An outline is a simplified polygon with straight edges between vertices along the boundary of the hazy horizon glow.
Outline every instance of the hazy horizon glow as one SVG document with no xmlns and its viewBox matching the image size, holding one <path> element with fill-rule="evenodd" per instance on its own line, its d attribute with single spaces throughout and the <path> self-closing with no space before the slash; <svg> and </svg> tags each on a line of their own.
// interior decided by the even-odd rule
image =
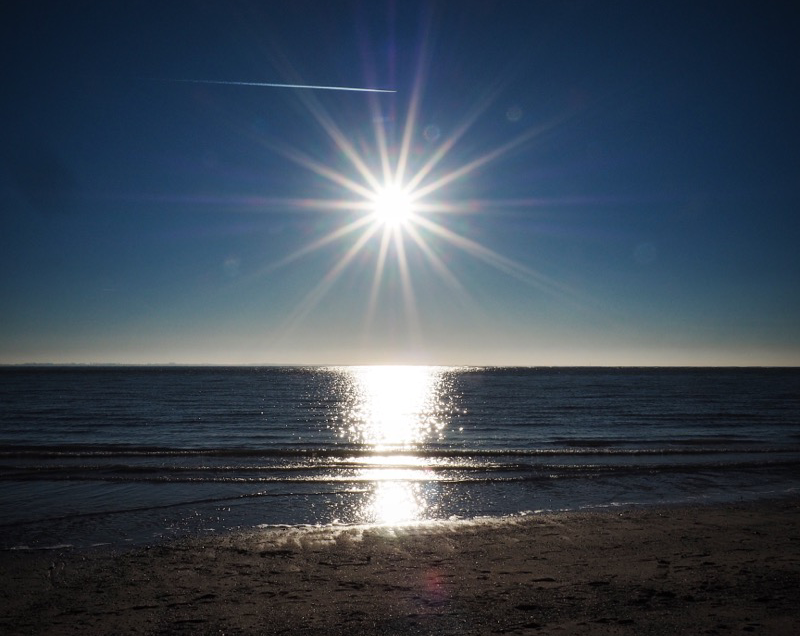
<svg viewBox="0 0 800 636">
<path fill-rule="evenodd" d="M 704 2 L 655 7 L 632 3 L 500 3 L 490 11 L 481 1 L 370 3 L 349 8 L 229 5 L 203 8 L 192 22 L 159 3 L 47 13 L 17 7 L 3 27 L 9 58 L 24 61 L 8 78 L 2 166 L 0 364 L 35 363 L 596 366 L 800 366 L 799 147 L 795 18 L 782 9 L 733 4 L 723 17 Z M 214 77 L 218 80 L 145 80 L 156 77 Z"/>
</svg>

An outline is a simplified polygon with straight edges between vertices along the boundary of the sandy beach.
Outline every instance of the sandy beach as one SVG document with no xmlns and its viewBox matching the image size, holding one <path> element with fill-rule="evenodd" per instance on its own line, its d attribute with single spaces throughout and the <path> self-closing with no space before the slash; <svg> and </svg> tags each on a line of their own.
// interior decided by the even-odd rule
<svg viewBox="0 0 800 636">
<path fill-rule="evenodd" d="M 667 508 L 529 516 L 506 522 L 461 522 L 399 528 L 282 528 L 188 540 L 130 551 L 7 551 L 2 554 L 1 630 L 6 634 L 509 634 L 727 634 L 732 633 L 795 634 L 800 632 L 800 506 L 799 500 L 725 506 Z"/>
</svg>

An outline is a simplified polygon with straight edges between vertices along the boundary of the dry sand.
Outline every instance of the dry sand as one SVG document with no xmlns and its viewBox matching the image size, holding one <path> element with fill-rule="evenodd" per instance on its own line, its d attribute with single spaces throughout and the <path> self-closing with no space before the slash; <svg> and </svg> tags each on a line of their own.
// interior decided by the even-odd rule
<svg viewBox="0 0 800 636">
<path fill-rule="evenodd" d="M 179 542 L 124 553 L 92 552 L 1 552 L 0 631 L 5 634 L 569 634 L 800 634 L 800 500 L 759 504 L 533 516 L 502 524 L 476 523 L 434 524 L 426 527 L 323 530 L 281 529 Z"/>
</svg>

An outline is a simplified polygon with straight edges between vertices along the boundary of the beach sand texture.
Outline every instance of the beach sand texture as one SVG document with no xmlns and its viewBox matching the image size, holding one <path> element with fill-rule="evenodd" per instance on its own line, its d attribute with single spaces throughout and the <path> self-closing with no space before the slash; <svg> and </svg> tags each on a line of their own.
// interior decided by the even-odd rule
<svg viewBox="0 0 800 636">
<path fill-rule="evenodd" d="M 5 634 L 658 634 L 800 634 L 800 501 L 782 501 L 755 504 L 536 515 L 505 522 L 462 522 L 403 528 L 266 529 L 222 537 L 199 538 L 125 552 L 19 551 L 3 552 L 0 630 Z"/>
</svg>

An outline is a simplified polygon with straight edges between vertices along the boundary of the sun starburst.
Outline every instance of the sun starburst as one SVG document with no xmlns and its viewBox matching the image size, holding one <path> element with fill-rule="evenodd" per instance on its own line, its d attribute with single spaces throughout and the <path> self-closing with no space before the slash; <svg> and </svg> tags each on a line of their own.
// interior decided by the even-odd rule
<svg viewBox="0 0 800 636">
<path fill-rule="evenodd" d="M 531 127 L 502 144 L 447 169 L 446 164 L 452 164 L 453 151 L 491 102 L 490 97 L 470 108 L 463 121 L 450 135 L 439 140 L 426 158 L 414 157 L 418 165 L 412 165 L 412 143 L 423 133 L 418 126 L 424 73 L 418 73 L 409 101 L 406 119 L 397 144 L 386 126 L 385 101 L 397 96 L 368 94 L 374 126 L 374 145 L 366 152 L 363 143 L 355 144 L 312 93 L 304 92 L 299 97 L 350 168 L 346 169 L 320 161 L 294 147 L 269 144 L 289 159 L 325 180 L 344 194 L 341 198 L 302 199 L 291 202 L 299 208 L 344 212 L 343 223 L 270 266 L 270 272 L 333 243 L 348 246 L 287 317 L 283 332 L 291 330 L 322 301 L 345 271 L 357 261 L 362 267 L 365 259 L 358 256 L 372 245 L 374 256 L 374 267 L 364 323 L 370 324 L 375 313 L 388 265 L 391 261 L 399 275 L 400 291 L 409 330 L 413 331 L 418 323 L 414 278 L 424 264 L 452 290 L 469 301 L 468 291 L 441 255 L 447 247 L 460 251 L 502 272 L 548 293 L 575 299 L 575 294 L 563 284 L 503 255 L 457 231 L 446 223 L 447 215 L 486 209 L 485 202 L 442 200 L 442 194 L 451 191 L 456 184 L 557 124 L 559 120 Z M 527 199 L 503 204 L 535 206 L 537 202 Z M 409 261 L 409 249 L 420 255 L 412 267 Z"/>
</svg>

